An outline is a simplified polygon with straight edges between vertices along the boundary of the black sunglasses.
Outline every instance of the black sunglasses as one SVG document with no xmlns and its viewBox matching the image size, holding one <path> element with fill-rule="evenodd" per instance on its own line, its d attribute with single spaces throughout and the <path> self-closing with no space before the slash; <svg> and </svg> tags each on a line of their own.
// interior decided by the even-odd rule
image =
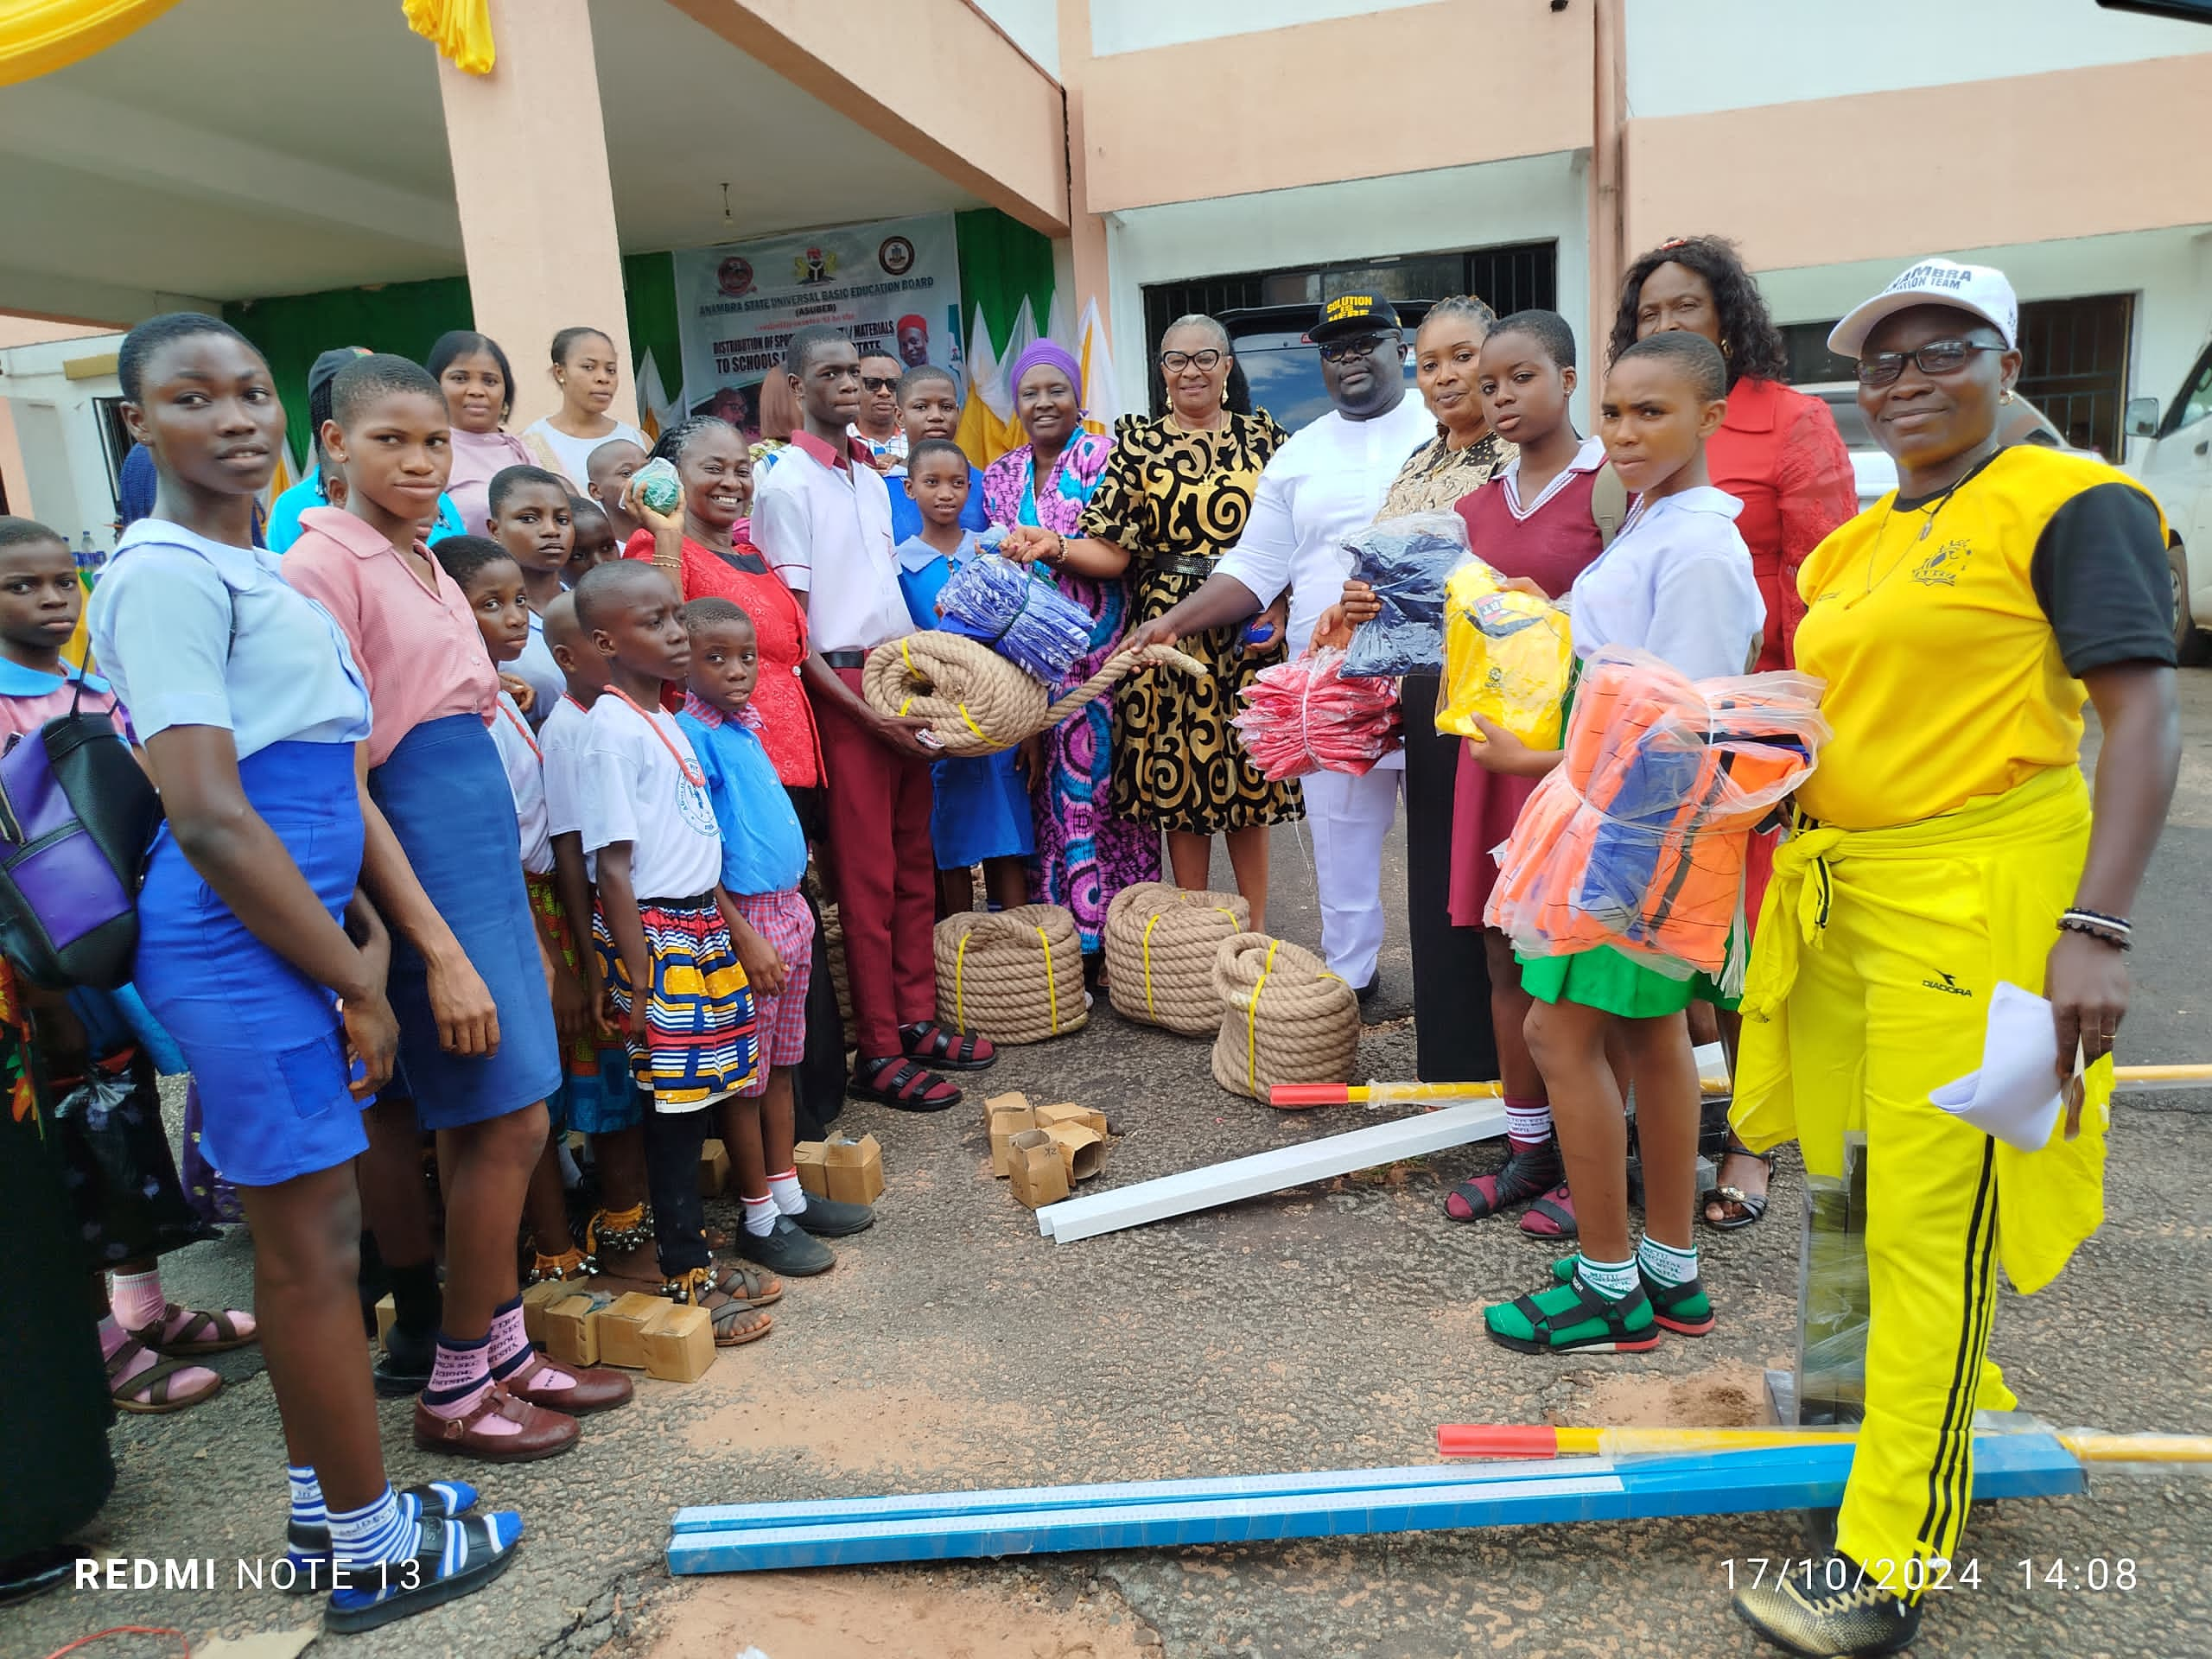
<svg viewBox="0 0 2212 1659">
<path fill-rule="evenodd" d="M 1320 343 L 1317 348 L 1321 360 L 1332 363 L 1370 356 L 1387 341 L 1395 344 L 1401 343 L 1397 335 L 1370 334 L 1347 339 L 1339 339 Z"/>
<path fill-rule="evenodd" d="M 1928 342 L 1910 353 L 1884 352 L 1861 357 L 1856 366 L 1858 383 L 1872 388 L 1893 385 L 1901 376 L 1907 361 L 1912 361 L 1924 375 L 1936 376 L 1955 373 L 1965 366 L 1972 353 L 2005 350 L 2000 344 L 1948 338 Z"/>
<path fill-rule="evenodd" d="M 899 377 L 880 378 L 862 375 L 861 385 L 866 391 L 872 393 L 893 390 L 899 385 Z"/>
</svg>

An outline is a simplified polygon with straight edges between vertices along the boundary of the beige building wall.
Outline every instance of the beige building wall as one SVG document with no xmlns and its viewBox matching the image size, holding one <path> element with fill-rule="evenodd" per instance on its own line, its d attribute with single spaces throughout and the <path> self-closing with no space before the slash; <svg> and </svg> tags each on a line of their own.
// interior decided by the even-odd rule
<svg viewBox="0 0 2212 1659">
<path fill-rule="evenodd" d="M 24 463 L 5 375 L 0 373 L 0 487 L 4 487 L 8 512 L 14 516 L 36 517 L 35 503 Z M 86 337 L 111 331 L 96 326 L 49 321 L 41 319 L 0 314 L 0 353 L 16 346 Z"/>
</svg>

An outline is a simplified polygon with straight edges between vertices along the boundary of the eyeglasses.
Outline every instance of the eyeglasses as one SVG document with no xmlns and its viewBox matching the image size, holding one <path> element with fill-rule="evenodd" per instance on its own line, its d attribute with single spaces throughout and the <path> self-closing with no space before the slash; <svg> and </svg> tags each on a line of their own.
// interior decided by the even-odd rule
<svg viewBox="0 0 2212 1659">
<path fill-rule="evenodd" d="M 2005 350 L 2001 345 L 1949 338 L 1929 342 L 1908 353 L 1878 353 L 1859 359 L 1855 372 L 1859 384 L 1872 387 L 1887 386 L 1898 380 L 1909 359 L 1926 376 L 1953 374 L 1964 367 L 1971 353 Z"/>
<path fill-rule="evenodd" d="M 878 393 L 895 389 L 899 382 L 899 377 L 880 378 L 862 375 L 861 378 L 863 389 L 871 393 Z"/>
<path fill-rule="evenodd" d="M 1335 340 L 1319 344 L 1318 349 L 1320 359 L 1325 362 L 1338 363 L 1348 359 L 1366 357 L 1374 353 L 1388 337 L 1377 334 L 1347 339 Z"/>
<path fill-rule="evenodd" d="M 1203 372 L 1211 372 L 1224 359 L 1226 353 L 1217 348 L 1207 348 L 1194 353 L 1171 351 L 1162 353 L 1158 359 L 1160 368 L 1171 374 L 1179 374 L 1188 368 L 1195 367 Z"/>
</svg>

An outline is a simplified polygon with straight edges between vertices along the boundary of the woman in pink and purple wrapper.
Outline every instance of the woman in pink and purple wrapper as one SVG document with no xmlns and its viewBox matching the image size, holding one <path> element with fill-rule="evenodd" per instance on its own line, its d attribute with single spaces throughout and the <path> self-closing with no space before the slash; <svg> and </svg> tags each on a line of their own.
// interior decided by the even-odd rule
<svg viewBox="0 0 2212 1659">
<path fill-rule="evenodd" d="M 1029 441 L 984 470 L 984 501 L 991 523 L 1012 531 L 1030 526 L 1033 535 L 1011 537 L 1002 552 L 1046 563 L 1063 593 L 1093 618 L 1090 652 L 1073 664 L 1060 690 L 1096 672 L 1126 631 L 1128 589 L 1121 572 L 1086 569 L 1091 552 L 1077 536 L 1078 521 L 1112 454 L 1113 441 L 1081 427 L 1081 368 L 1065 349 L 1046 340 L 1034 343 L 1016 359 L 1012 376 L 1017 414 Z M 1113 702 L 1103 697 L 1044 735 L 1038 763 L 1031 768 L 1039 900 L 1067 907 L 1076 918 L 1087 960 L 1101 957 L 1106 906 L 1124 886 L 1160 879 L 1158 830 L 1114 816 L 1111 801 Z"/>
</svg>

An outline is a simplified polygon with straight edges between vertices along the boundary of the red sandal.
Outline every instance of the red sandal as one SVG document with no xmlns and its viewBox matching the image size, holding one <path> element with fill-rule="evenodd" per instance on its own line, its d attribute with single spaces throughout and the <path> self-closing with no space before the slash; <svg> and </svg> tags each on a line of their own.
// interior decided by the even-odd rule
<svg viewBox="0 0 2212 1659">
<path fill-rule="evenodd" d="M 935 1020 L 917 1022 L 899 1028 L 902 1051 L 906 1058 L 953 1071 L 983 1070 L 994 1065 L 997 1057 L 995 1046 L 987 1039 L 974 1033 L 947 1027 Z"/>
<path fill-rule="evenodd" d="M 943 1077 L 906 1058 L 880 1058 L 859 1060 L 848 1087 L 849 1094 L 871 1100 L 894 1109 L 916 1112 L 934 1112 L 950 1109 L 963 1101 L 963 1091 Z"/>
</svg>

